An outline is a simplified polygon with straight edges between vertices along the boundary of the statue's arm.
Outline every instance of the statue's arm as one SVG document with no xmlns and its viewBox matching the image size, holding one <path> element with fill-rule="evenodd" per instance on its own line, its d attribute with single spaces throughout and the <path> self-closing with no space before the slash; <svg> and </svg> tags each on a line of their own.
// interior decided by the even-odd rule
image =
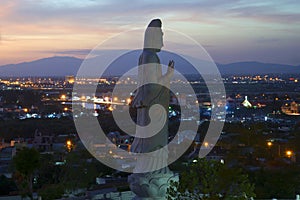
<svg viewBox="0 0 300 200">
<path fill-rule="evenodd" d="M 172 77 L 173 77 L 174 73 L 174 61 L 172 60 L 170 60 L 168 66 L 168 68 L 166 74 L 161 76 L 158 81 L 160 83 L 158 84 L 166 85 L 164 84 L 169 84 Z"/>
</svg>

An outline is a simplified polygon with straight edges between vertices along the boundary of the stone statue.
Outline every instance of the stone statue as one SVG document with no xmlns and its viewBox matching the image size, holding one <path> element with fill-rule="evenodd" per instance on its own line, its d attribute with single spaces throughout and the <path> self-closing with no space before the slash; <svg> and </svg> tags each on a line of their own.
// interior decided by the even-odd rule
<svg viewBox="0 0 300 200">
<path fill-rule="evenodd" d="M 156 120 L 162 120 L 166 121 L 162 129 L 157 133 L 152 129 L 142 130 L 144 131 L 136 130 L 135 140 L 132 145 L 131 151 L 137 153 L 151 152 L 166 145 L 168 137 L 168 124 L 166 119 L 161 119 L 164 111 L 166 117 L 168 114 L 168 109 L 170 98 L 169 90 L 170 80 L 174 72 L 174 61 L 170 61 L 168 69 L 165 75 L 162 74 L 162 67 L 160 63 L 160 60 L 157 54 L 161 49 L 163 45 L 163 33 L 161 29 L 161 22 L 158 18 L 151 21 L 146 31 L 145 36 L 144 48 L 139 60 L 139 67 L 138 74 L 140 86 L 135 97 L 131 105 L 137 108 L 137 125 L 144 126 L 148 125 L 150 123 L 149 110 L 153 105 L 157 104 L 161 105 L 164 110 L 158 108 L 154 111 Z"/>
<path fill-rule="evenodd" d="M 139 79 L 139 87 L 133 100 L 131 105 L 137 109 L 137 125 L 139 125 L 136 130 L 135 138 L 131 146 L 131 152 L 139 154 L 152 152 L 162 148 L 166 149 L 162 153 L 156 154 L 150 158 L 143 154 L 142 156 L 137 158 L 137 162 L 134 171 L 135 173 L 129 176 L 130 189 L 137 195 L 136 199 L 165 199 L 167 189 L 171 180 L 175 181 L 179 179 L 166 167 L 159 167 L 162 166 L 168 166 L 166 165 L 168 158 L 168 151 L 165 146 L 168 144 L 168 110 L 170 98 L 170 93 L 169 89 L 170 85 L 170 80 L 174 73 L 174 60 L 169 61 L 167 72 L 163 75 L 159 57 L 157 54 L 163 46 L 163 33 L 161 29 L 161 20 L 155 19 L 150 22 L 145 32 L 144 45 L 143 51 L 139 59 L 138 77 Z M 162 126 L 157 125 L 162 123 Z"/>
</svg>

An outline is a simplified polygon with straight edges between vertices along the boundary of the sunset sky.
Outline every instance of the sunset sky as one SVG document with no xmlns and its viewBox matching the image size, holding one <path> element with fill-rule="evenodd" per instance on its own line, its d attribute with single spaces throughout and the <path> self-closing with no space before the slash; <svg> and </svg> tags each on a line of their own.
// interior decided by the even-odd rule
<svg viewBox="0 0 300 200">
<path fill-rule="evenodd" d="M 0 0 L 0 65 L 28 61 L 51 56 L 74 56 L 81 57 L 101 42 L 114 35 L 132 28 L 145 27 L 152 18 L 161 18 L 164 26 L 185 33 L 203 45 L 216 62 L 225 63 L 244 61 L 254 61 L 280 63 L 285 64 L 300 65 L 300 0 L 270 0 L 264 1 L 250 0 L 191 0 L 187 1 L 181 0 L 166 1 L 156 0 L 77 0 Z"/>
</svg>

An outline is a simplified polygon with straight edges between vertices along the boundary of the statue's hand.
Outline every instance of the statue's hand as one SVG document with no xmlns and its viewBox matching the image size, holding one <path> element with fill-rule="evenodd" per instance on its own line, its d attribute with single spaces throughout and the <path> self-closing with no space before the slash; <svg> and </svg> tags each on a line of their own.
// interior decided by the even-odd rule
<svg viewBox="0 0 300 200">
<path fill-rule="evenodd" d="M 168 65 L 169 67 L 174 69 L 174 61 L 172 60 L 170 60 Z"/>
<path fill-rule="evenodd" d="M 170 60 L 168 66 L 168 70 L 167 71 L 170 76 L 173 76 L 174 72 L 174 61 L 172 60 Z"/>
</svg>

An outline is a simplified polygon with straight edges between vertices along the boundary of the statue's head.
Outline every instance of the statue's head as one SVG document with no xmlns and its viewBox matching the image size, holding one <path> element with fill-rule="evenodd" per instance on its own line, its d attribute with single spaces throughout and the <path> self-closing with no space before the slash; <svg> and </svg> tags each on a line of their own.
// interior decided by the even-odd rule
<svg viewBox="0 0 300 200">
<path fill-rule="evenodd" d="M 145 32 L 144 41 L 144 49 L 153 49 L 156 51 L 160 51 L 160 50 L 163 46 L 163 33 L 161 28 L 162 24 L 161 20 L 159 19 L 153 19 L 149 24 Z"/>
</svg>

